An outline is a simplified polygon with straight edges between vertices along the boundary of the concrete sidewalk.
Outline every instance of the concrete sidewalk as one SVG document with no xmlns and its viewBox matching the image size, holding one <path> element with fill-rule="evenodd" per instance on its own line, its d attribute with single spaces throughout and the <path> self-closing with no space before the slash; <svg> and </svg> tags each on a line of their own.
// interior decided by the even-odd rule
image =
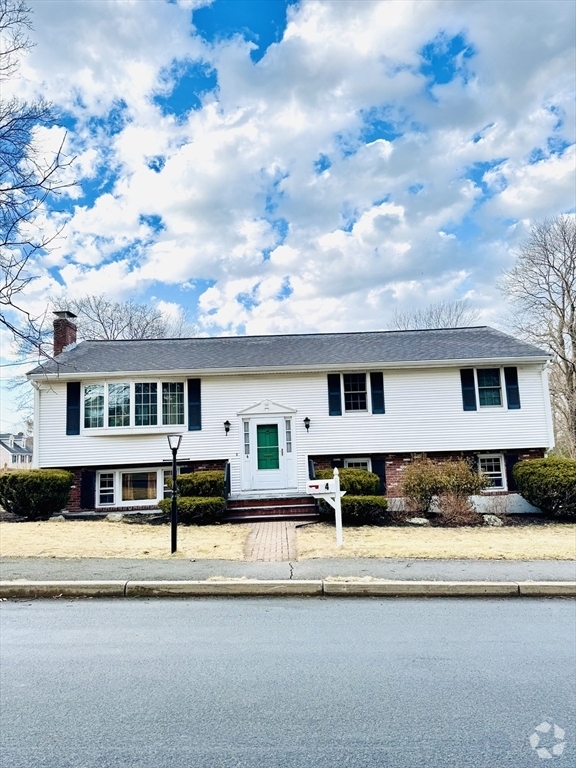
<svg viewBox="0 0 576 768">
<path fill-rule="evenodd" d="M 176 558 L 161 559 L 73 558 L 9 558 L 0 558 L 0 579 L 4 581 L 23 580 L 39 581 L 72 580 L 168 581 L 243 578 L 263 580 L 321 580 L 332 577 L 367 578 L 406 581 L 486 581 L 495 582 L 550 581 L 564 582 L 576 580 L 576 565 L 574 561 L 437 560 L 421 559 L 331 558 L 281 562 L 256 562 L 216 560 L 192 560 Z"/>
</svg>

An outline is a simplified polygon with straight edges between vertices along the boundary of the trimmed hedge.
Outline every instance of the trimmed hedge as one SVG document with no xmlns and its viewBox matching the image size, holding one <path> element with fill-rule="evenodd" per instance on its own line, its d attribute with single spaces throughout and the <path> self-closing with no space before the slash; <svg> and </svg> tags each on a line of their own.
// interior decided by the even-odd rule
<svg viewBox="0 0 576 768">
<path fill-rule="evenodd" d="M 527 460 L 516 463 L 513 468 L 513 474 L 520 493 L 527 501 L 548 514 L 576 516 L 576 460 L 567 458 L 551 457 L 550 458 Z"/>
<path fill-rule="evenodd" d="M 67 505 L 70 491 L 74 478 L 72 473 L 62 470 L 37 470 L 11 471 L 0 473 L 0 504 L 7 511 L 30 520 L 44 520 L 50 518 L 52 514 L 60 512 Z"/>
<path fill-rule="evenodd" d="M 341 498 L 342 520 L 343 524 L 350 526 L 373 525 L 382 525 L 388 522 L 388 503 L 386 498 L 382 496 L 366 495 L 347 495 Z M 325 501 L 320 498 L 319 503 L 320 509 L 323 517 L 328 519 L 334 521 L 335 513 L 333 508 Z"/>
<path fill-rule="evenodd" d="M 344 468 L 339 470 L 340 488 L 348 494 L 356 496 L 372 496 L 378 493 L 380 480 L 377 474 L 362 469 Z M 315 472 L 318 479 L 333 479 L 333 469 L 326 469 Z"/>
<path fill-rule="evenodd" d="M 221 470 L 203 470 L 187 474 L 178 475 L 178 495 L 182 497 L 223 497 L 225 492 L 224 485 L 224 472 Z"/>
<path fill-rule="evenodd" d="M 186 525 L 203 525 L 219 523 L 224 515 L 226 510 L 226 500 L 221 497 L 193 497 L 181 496 L 177 497 L 178 517 L 180 522 Z M 160 501 L 158 505 L 161 510 L 166 514 L 170 515 L 172 500 L 167 498 Z"/>
</svg>

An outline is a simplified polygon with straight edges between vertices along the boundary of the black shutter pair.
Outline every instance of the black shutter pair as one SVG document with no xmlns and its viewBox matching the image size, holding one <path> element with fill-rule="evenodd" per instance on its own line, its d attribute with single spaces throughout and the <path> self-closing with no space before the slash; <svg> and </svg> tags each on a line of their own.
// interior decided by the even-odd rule
<svg viewBox="0 0 576 768">
<path fill-rule="evenodd" d="M 468 411 L 476 411 L 477 408 L 474 369 L 460 369 L 462 396 L 463 406 L 463 410 Z M 508 409 L 520 409 L 521 406 L 520 401 L 517 368 L 516 367 L 504 367 L 504 374 L 507 405 Z"/>
<path fill-rule="evenodd" d="M 327 378 L 328 382 L 328 394 L 329 416 L 342 416 L 341 374 L 328 374 Z M 372 414 L 384 414 L 385 410 L 383 376 L 382 372 L 370 372 L 370 379 L 372 410 Z"/>
</svg>

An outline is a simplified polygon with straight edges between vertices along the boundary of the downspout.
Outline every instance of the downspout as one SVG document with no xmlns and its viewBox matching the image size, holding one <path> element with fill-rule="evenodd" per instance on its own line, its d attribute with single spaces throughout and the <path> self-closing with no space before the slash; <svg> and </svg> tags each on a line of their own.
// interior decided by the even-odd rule
<svg viewBox="0 0 576 768">
<path fill-rule="evenodd" d="M 34 390 L 34 414 L 33 437 L 33 448 L 32 467 L 36 469 L 40 467 L 39 452 L 39 436 L 40 430 L 39 426 L 40 416 L 40 405 L 41 387 L 35 380 L 29 380 Z"/>
<path fill-rule="evenodd" d="M 555 439 L 550 396 L 548 378 L 548 366 L 543 366 L 541 373 L 544 399 L 546 424 L 548 432 L 548 450 L 554 449 L 555 444 Z"/>
</svg>

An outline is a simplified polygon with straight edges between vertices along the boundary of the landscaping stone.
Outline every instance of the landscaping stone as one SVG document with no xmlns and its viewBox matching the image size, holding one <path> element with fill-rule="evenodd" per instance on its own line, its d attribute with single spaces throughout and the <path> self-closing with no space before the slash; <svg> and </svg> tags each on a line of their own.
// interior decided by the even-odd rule
<svg viewBox="0 0 576 768">
<path fill-rule="evenodd" d="M 59 522 L 66 521 L 66 518 L 62 515 L 57 515 L 49 518 L 49 521 L 55 522 Z"/>
<path fill-rule="evenodd" d="M 110 522 L 121 522 L 123 519 L 124 515 L 121 513 L 111 513 L 107 514 L 105 519 Z"/>
<path fill-rule="evenodd" d="M 490 526 L 497 527 L 502 527 L 504 524 L 502 520 L 498 516 L 490 514 L 484 514 L 482 516 L 485 524 Z"/>
<path fill-rule="evenodd" d="M 430 525 L 430 521 L 428 519 L 420 517 L 413 517 L 415 518 L 411 518 L 406 521 L 407 523 L 412 525 L 423 526 Z"/>
</svg>

